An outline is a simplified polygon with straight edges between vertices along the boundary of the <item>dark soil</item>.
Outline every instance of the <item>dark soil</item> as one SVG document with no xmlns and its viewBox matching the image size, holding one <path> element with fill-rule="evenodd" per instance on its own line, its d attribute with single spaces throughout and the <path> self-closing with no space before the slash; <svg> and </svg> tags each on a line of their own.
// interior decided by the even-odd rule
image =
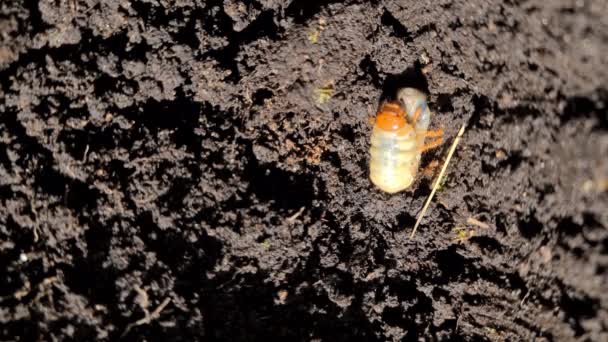
<svg viewBox="0 0 608 342">
<path fill-rule="evenodd" d="M 0 341 L 77 341 L 302 340 L 308 341 L 399 340 L 608 341 L 608 3 L 603 0 L 458 1 L 156 0 L 3 0 L 0 7 Z M 435 115 L 432 125 L 446 130 L 446 145 L 425 155 L 423 167 L 443 158 L 458 128 L 466 122 L 467 128 L 443 183 L 414 239 L 407 240 L 416 217 L 429 193 L 433 177 L 421 175 L 410 191 L 388 196 L 373 187 L 368 179 L 369 117 L 399 87 L 408 85 L 426 90 Z"/>
</svg>

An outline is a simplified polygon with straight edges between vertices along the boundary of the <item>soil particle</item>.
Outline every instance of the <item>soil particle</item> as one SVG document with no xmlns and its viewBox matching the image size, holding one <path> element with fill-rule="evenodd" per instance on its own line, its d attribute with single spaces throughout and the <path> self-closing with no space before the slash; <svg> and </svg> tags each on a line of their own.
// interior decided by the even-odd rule
<svg viewBox="0 0 608 342">
<path fill-rule="evenodd" d="M 0 340 L 257 340 L 282 339 L 339 341 L 364 340 L 520 340 L 608 340 L 608 213 L 608 21 L 606 1 L 321 1 L 247 0 L 176 1 L 14 0 L 0 4 L 0 266 Z M 439 191 L 414 239 L 407 238 L 434 179 L 422 172 L 410 190 L 392 196 L 375 189 L 368 180 L 369 117 L 403 85 L 428 91 L 434 126 L 444 128 L 448 143 L 463 123 L 468 126 Z M 423 168 L 444 157 L 449 143 L 424 154 Z"/>
</svg>

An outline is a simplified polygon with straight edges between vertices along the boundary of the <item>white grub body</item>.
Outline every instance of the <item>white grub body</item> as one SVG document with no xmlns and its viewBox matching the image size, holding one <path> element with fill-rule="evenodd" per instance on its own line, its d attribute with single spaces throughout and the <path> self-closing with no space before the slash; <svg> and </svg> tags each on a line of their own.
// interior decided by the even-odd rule
<svg viewBox="0 0 608 342">
<path fill-rule="evenodd" d="M 405 135 L 400 135 L 404 129 L 396 131 L 387 131 L 374 126 L 371 139 L 370 158 L 370 179 L 377 187 L 386 192 L 391 193 L 395 193 L 407 188 L 413 183 L 420 159 L 420 154 L 416 149 L 416 140 L 415 133 L 412 129 Z"/>
<path fill-rule="evenodd" d="M 373 184 L 385 192 L 394 193 L 407 189 L 415 180 L 421 157 L 421 148 L 424 144 L 425 138 L 422 132 L 426 132 L 429 126 L 431 114 L 427 105 L 426 96 L 421 92 L 413 88 L 404 88 L 398 91 L 397 96 L 399 103 L 404 109 L 406 122 L 405 126 L 395 130 L 387 130 L 375 124 L 372 132 L 370 154 L 370 178 Z M 416 122 L 413 122 L 415 112 L 418 108 L 422 109 Z"/>
</svg>

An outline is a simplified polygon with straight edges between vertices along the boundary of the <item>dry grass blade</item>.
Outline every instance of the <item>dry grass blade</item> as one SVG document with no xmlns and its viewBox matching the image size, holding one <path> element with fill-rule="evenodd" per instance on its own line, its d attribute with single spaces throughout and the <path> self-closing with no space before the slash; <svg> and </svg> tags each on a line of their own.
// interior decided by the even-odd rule
<svg viewBox="0 0 608 342">
<path fill-rule="evenodd" d="M 448 165 L 463 134 L 465 130 L 466 124 L 463 124 L 453 142 L 451 146 L 446 159 L 444 163 L 437 179 L 434 184 L 431 192 L 426 202 L 418 216 L 417 220 L 414 227 L 409 239 L 413 238 L 420 223 L 426 212 L 443 177 Z"/>
</svg>

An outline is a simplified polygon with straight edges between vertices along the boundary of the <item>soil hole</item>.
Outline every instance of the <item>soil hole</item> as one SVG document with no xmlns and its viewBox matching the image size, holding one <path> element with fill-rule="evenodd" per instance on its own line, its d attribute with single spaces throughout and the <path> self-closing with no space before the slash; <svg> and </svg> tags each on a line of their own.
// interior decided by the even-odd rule
<svg viewBox="0 0 608 342">
<path fill-rule="evenodd" d="M 310 207 L 315 195 L 314 192 L 314 178 L 306 174 L 299 174 L 283 170 L 270 165 L 260 165 L 247 172 L 250 185 L 248 191 L 253 194 L 259 199 L 263 201 L 271 201 L 276 208 L 289 211 L 303 207 Z"/>
<path fill-rule="evenodd" d="M 385 101 L 394 100 L 399 89 L 408 87 L 411 88 L 415 88 L 427 94 L 428 94 L 428 82 L 425 76 L 422 72 L 420 63 L 416 63 L 414 66 L 407 69 L 403 72 L 399 74 L 392 74 L 387 76 L 385 81 L 383 87 L 380 103 Z"/>
<path fill-rule="evenodd" d="M 441 272 L 442 276 L 440 283 L 446 283 L 460 276 L 463 276 L 465 272 L 465 264 L 467 261 L 465 257 L 464 257 L 455 250 L 455 247 L 452 246 L 445 250 L 438 251 L 435 257 L 435 262 L 437 263 L 438 267 Z"/>
<path fill-rule="evenodd" d="M 388 307 L 383 310 L 382 317 L 385 323 L 391 326 L 398 326 L 403 324 L 404 316 L 403 310 L 399 307 Z"/>
<path fill-rule="evenodd" d="M 405 229 L 410 229 L 415 225 L 416 219 L 416 218 L 406 212 L 400 214 L 396 216 L 397 222 L 397 226 L 392 228 L 391 231 L 401 231 Z"/>
<path fill-rule="evenodd" d="M 533 215 L 527 220 L 520 220 L 518 224 L 518 228 L 520 232 L 524 238 L 530 239 L 539 234 L 542 230 L 543 224 L 537 220 Z"/>
<path fill-rule="evenodd" d="M 265 100 L 270 98 L 274 95 L 272 91 L 268 89 L 262 88 L 260 89 L 259 89 L 253 94 L 252 99 L 254 105 L 261 105 L 263 104 Z"/>
<path fill-rule="evenodd" d="M 597 122 L 596 126 L 603 130 L 608 130 L 608 108 L 604 107 L 607 102 L 608 104 L 608 91 L 598 91 L 597 98 L 599 100 L 595 101 L 590 97 L 575 97 L 568 99 L 567 104 L 562 114 L 562 123 L 579 118 L 587 118 L 595 116 Z"/>
<path fill-rule="evenodd" d="M 387 10 L 385 10 L 381 17 L 381 24 L 392 29 L 394 36 L 404 39 L 405 42 L 409 42 L 413 41 L 411 34 L 404 25 Z"/>
</svg>

